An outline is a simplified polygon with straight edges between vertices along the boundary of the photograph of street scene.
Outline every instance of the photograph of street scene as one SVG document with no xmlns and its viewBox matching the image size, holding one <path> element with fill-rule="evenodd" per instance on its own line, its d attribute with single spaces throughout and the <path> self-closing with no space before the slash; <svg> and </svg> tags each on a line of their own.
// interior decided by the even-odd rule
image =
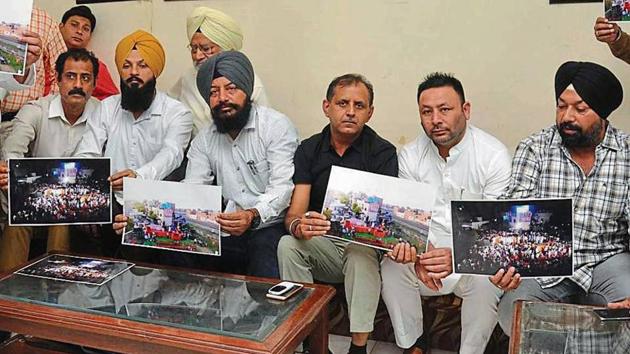
<svg viewBox="0 0 630 354">
<path fill-rule="evenodd" d="M 322 212 L 331 222 L 331 230 L 327 236 L 346 241 L 362 244 L 379 249 L 390 250 L 399 242 L 407 242 L 416 247 L 419 254 L 426 250 L 427 239 L 435 193 L 428 185 L 413 181 L 375 174 L 341 167 L 333 166 L 331 171 Z"/>
<path fill-rule="evenodd" d="M 533 199 L 527 200 L 473 201 L 451 201 L 453 237 L 453 253 L 454 273 L 460 274 L 494 275 L 500 269 L 507 269 L 513 265 L 522 278 L 541 277 L 561 277 L 573 275 L 573 220 L 571 199 Z"/>
<path fill-rule="evenodd" d="M 221 210 L 221 188 L 216 186 L 197 185 L 174 182 L 139 180 L 126 177 L 123 181 L 124 187 L 124 213 L 128 218 L 127 226 L 123 238 L 122 244 L 218 256 L 221 254 L 220 243 L 220 226 L 216 221 L 216 216 Z"/>
<path fill-rule="evenodd" d="M 72 158 L 60 159 L 38 158 L 9 159 L 9 225 L 31 225 L 32 226 L 97 223 L 111 223 L 111 186 L 107 179 L 110 174 L 110 158 Z"/>
<path fill-rule="evenodd" d="M 21 75 L 24 73 L 27 49 L 27 45 L 17 39 L 27 27 L 30 22 L 32 7 L 32 0 L 2 0 L 2 11 L 0 11 L 0 72 Z"/>
<path fill-rule="evenodd" d="M 610 21 L 630 21 L 630 0 L 604 0 L 604 17 Z"/>
<path fill-rule="evenodd" d="M 106 283 L 118 275 L 132 267 L 135 264 L 122 261 L 112 261 L 63 255 L 51 255 L 31 265 L 16 271 L 15 274 L 70 282 L 81 283 L 100 286 Z"/>
</svg>

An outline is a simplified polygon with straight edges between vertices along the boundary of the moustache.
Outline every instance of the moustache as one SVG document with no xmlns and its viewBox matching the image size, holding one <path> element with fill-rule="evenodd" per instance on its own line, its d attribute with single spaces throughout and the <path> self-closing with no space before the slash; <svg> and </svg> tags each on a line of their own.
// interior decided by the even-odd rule
<svg viewBox="0 0 630 354">
<path fill-rule="evenodd" d="M 80 88 L 73 88 L 75 89 L 71 89 L 68 93 L 68 95 L 73 95 L 77 94 L 83 96 L 81 97 L 86 97 L 86 93 Z"/>
<path fill-rule="evenodd" d="M 215 110 L 219 111 L 225 108 L 231 108 L 235 110 L 239 110 L 239 106 L 235 104 L 231 103 L 219 103 L 215 108 Z"/>
<path fill-rule="evenodd" d="M 144 81 L 141 79 L 137 77 L 132 77 L 126 80 L 125 79 L 125 83 L 129 85 L 127 86 L 131 86 L 133 84 L 138 84 L 134 86 L 138 86 L 144 84 Z"/>
<path fill-rule="evenodd" d="M 559 129 L 562 130 L 566 130 L 581 131 L 581 128 L 577 125 L 568 122 L 564 122 L 559 125 Z"/>
</svg>

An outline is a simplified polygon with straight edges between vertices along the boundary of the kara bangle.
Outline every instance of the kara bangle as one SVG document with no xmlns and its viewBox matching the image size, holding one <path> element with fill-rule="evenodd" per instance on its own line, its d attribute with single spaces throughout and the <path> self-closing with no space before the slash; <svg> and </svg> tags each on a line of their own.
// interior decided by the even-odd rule
<svg viewBox="0 0 630 354">
<path fill-rule="evenodd" d="M 297 238 L 297 236 L 295 233 L 294 226 L 299 225 L 301 218 L 299 217 L 295 217 L 290 223 L 289 228 L 288 232 L 289 230 L 290 235 Z"/>
</svg>

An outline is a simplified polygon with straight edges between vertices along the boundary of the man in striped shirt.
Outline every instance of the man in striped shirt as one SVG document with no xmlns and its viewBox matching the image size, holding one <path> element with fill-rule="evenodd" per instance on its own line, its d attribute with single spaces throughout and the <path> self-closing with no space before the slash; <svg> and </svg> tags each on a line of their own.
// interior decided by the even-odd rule
<svg viewBox="0 0 630 354">
<path fill-rule="evenodd" d="M 630 178 L 630 142 L 627 134 L 613 127 L 607 118 L 621 104 L 623 96 L 621 83 L 609 70 L 597 64 L 585 62 L 568 62 L 559 67 L 555 77 L 556 109 L 556 124 L 528 137 L 519 144 L 513 160 L 511 181 L 506 194 L 511 198 L 573 198 L 574 246 L 574 275 L 569 278 L 521 279 L 513 267 L 501 270 L 490 280 L 498 287 L 506 291 L 499 305 L 499 324 L 509 336 L 512 326 L 513 305 L 516 299 L 561 302 L 579 302 L 596 305 L 621 306 L 630 302 L 630 262 L 628 224 L 630 212 L 628 186 Z"/>
</svg>

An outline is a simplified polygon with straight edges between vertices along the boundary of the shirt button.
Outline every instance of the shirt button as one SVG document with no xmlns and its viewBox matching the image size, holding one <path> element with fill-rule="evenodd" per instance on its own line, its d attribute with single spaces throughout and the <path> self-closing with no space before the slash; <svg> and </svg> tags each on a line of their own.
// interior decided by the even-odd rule
<svg viewBox="0 0 630 354">
<path fill-rule="evenodd" d="M 242 192 L 245 193 L 245 189 L 242 189 Z"/>
<path fill-rule="evenodd" d="M 237 167 L 236 170 L 239 171 L 240 171 L 240 167 Z"/>
</svg>

